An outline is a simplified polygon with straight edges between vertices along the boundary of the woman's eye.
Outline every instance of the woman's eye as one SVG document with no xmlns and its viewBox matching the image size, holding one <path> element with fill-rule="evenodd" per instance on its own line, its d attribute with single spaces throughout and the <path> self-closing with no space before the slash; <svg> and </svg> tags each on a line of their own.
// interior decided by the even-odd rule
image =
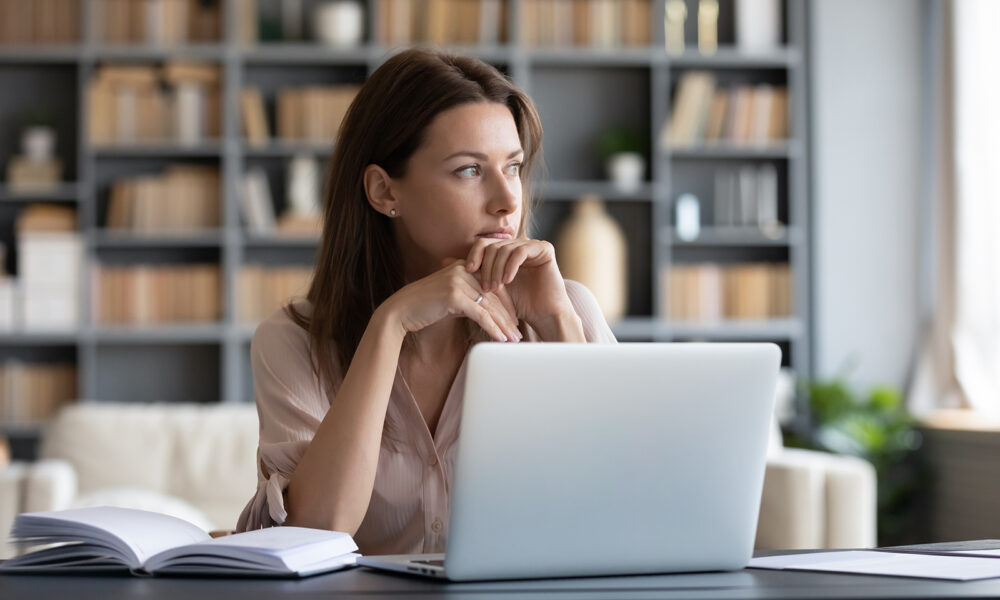
<svg viewBox="0 0 1000 600">
<path fill-rule="evenodd" d="M 472 171 L 478 170 L 478 166 L 467 166 L 469 167 L 464 167 L 459 170 L 460 175 L 461 174 L 467 174 L 467 172 Z M 474 175 L 477 173 L 472 173 L 470 174 Z"/>
<path fill-rule="evenodd" d="M 514 173 L 518 175 L 520 174 L 522 163 L 516 163 L 511 165 L 511 168 L 514 169 Z"/>
</svg>

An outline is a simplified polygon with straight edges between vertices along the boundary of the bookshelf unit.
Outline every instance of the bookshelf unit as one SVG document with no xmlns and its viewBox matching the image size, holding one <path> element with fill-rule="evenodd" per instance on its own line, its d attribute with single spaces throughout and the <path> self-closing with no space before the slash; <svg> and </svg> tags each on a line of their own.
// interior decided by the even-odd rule
<svg viewBox="0 0 1000 600">
<path fill-rule="evenodd" d="M 37 101 L 57 111 L 58 152 L 66 181 L 52 193 L 12 193 L 0 172 L 0 238 L 7 246 L 7 271 L 16 275 L 14 219 L 23 206 L 38 200 L 76 207 L 84 249 L 83 287 L 80 298 L 81 326 L 75 331 L 50 333 L 22 331 L 0 332 L 0 358 L 75 361 L 81 401 L 152 401 L 251 402 L 249 350 L 254 325 L 240 322 L 236 302 L 242 265 L 310 265 L 316 249 L 316 241 L 252 234 L 242 225 L 240 179 L 247 168 L 260 167 L 267 173 L 276 209 L 284 207 L 284 164 L 298 152 L 326 159 L 332 146 L 273 140 L 261 148 L 244 143 L 238 106 L 240 90 L 247 84 L 261 88 L 272 133 L 275 128 L 275 91 L 288 85 L 360 83 L 397 49 L 376 43 L 381 1 L 365 0 L 365 36 L 360 48 L 336 49 L 311 41 L 242 43 L 238 38 L 240 0 L 221 0 L 221 41 L 182 45 L 111 44 L 98 40 L 92 10 L 80 10 L 80 42 L 56 45 L 0 45 L 0 167 L 17 151 L 19 132 L 15 114 Z M 783 1 L 782 48 L 759 54 L 743 54 L 733 42 L 733 0 L 720 0 L 719 48 L 713 56 L 703 56 L 689 42 L 696 39 L 697 0 L 688 0 L 687 48 L 681 56 L 669 55 L 664 47 L 664 0 L 651 0 L 650 46 L 607 49 L 528 46 L 518 25 L 528 0 L 509 0 L 505 17 L 508 39 L 497 45 L 446 47 L 496 65 L 535 100 L 542 118 L 548 179 L 536 188 L 544 201 L 537 215 L 535 236 L 551 239 L 577 197 L 596 192 L 627 234 L 629 263 L 627 317 L 612 326 L 621 341 L 774 341 L 783 348 L 783 364 L 801 376 L 811 373 L 810 228 L 806 2 Z M 221 68 L 221 137 L 198 145 L 94 146 L 87 142 L 88 85 L 97 68 L 108 63 L 158 64 L 177 58 L 211 62 Z M 787 85 L 791 116 L 788 141 L 759 147 L 721 143 L 713 146 L 666 148 L 658 143 L 682 74 L 693 69 L 712 71 L 724 82 L 763 82 Z M 217 322 L 142 326 L 96 324 L 90 270 L 96 265 L 207 263 L 217 264 L 221 274 L 221 317 Z M 659 280 L 669 265 L 699 261 L 788 263 L 791 274 L 792 315 L 778 319 L 701 322 L 668 320 Z M 187 236 L 122 234 L 104 228 L 110 183 L 121 176 L 157 172 L 174 163 L 217 166 L 220 174 L 221 226 Z M 693 192 L 706 204 L 711 204 L 713 169 L 744 164 L 774 164 L 778 174 L 779 212 L 786 227 L 779 237 L 765 237 L 757 228 L 703 226 L 698 240 L 682 241 L 674 232 L 673 205 L 680 193 Z M 607 180 L 595 147 L 595 136 L 610 124 L 629 124 L 647 138 L 646 179 L 636 192 L 618 192 Z M 0 432 L 15 441 L 15 452 L 31 454 L 26 441 L 39 432 L 36 427 L 0 423 Z M 278 0 L 258 0 L 259 10 L 275 10 Z M 319 2 L 303 1 L 308 12 Z M 79 0 L 84 8 L 96 0 Z"/>
</svg>

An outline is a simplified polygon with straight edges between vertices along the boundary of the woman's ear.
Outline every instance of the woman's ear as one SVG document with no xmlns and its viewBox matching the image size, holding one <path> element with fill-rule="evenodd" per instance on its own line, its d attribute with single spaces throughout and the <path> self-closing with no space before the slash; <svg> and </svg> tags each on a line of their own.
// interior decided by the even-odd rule
<svg viewBox="0 0 1000 600">
<path fill-rule="evenodd" d="M 392 192 L 391 179 L 385 170 L 376 164 L 369 164 L 365 169 L 363 177 L 365 191 L 369 204 L 377 211 L 391 217 L 397 216 L 398 212 L 397 201 Z"/>
</svg>

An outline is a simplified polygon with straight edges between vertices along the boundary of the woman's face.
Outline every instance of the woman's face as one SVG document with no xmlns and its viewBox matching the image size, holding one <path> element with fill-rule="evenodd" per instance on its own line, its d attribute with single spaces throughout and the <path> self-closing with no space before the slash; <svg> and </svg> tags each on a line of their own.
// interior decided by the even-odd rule
<svg viewBox="0 0 1000 600">
<path fill-rule="evenodd" d="M 523 153 L 513 117 L 506 105 L 492 102 L 481 102 L 458 106 L 441 113 L 428 125 L 424 142 L 409 159 L 405 176 L 391 181 L 398 216 L 394 221 L 400 249 L 410 275 L 422 276 L 440 269 L 442 260 L 449 257 L 464 258 L 479 237 L 509 239 L 518 235 L 522 205 L 520 170 Z"/>
</svg>

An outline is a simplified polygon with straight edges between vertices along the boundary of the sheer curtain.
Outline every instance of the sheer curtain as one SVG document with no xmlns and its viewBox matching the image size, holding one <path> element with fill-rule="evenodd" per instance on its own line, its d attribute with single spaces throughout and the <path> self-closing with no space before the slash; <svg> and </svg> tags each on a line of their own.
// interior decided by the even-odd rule
<svg viewBox="0 0 1000 600">
<path fill-rule="evenodd" d="M 925 267 L 932 273 L 926 306 L 924 340 L 910 393 L 911 408 L 920 415 L 942 407 L 966 407 L 1000 419 L 1000 65 L 1000 37 L 995 29 L 1000 20 L 1000 3 L 995 0 L 942 0 L 931 5 L 931 37 L 936 40 L 931 51 L 930 146 L 938 151 L 931 157 L 931 170 L 936 174 L 929 178 L 924 240 L 933 251 L 924 253 Z"/>
</svg>

